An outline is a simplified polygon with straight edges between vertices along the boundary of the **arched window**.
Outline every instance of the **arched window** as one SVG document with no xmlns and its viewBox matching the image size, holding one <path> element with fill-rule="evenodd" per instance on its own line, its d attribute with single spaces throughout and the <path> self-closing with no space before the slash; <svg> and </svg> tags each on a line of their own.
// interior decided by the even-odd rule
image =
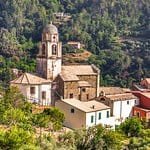
<svg viewBox="0 0 150 150">
<path fill-rule="evenodd" d="M 45 44 L 42 44 L 42 55 L 45 55 L 46 53 L 46 48 Z"/>
<path fill-rule="evenodd" d="M 57 49 L 56 45 L 52 45 L 52 55 L 56 55 L 57 51 Z"/>
</svg>

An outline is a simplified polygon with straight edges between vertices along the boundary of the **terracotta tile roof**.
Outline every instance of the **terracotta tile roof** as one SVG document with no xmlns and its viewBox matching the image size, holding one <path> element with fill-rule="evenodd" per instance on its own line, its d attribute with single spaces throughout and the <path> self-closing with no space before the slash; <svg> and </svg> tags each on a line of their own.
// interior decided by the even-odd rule
<svg viewBox="0 0 150 150">
<path fill-rule="evenodd" d="M 62 66 L 62 73 L 67 72 L 69 72 L 75 75 L 96 75 L 97 73 L 94 69 L 92 65 L 71 65 L 67 66 Z"/>
<path fill-rule="evenodd" d="M 98 102 L 94 100 L 86 102 L 81 101 L 76 99 L 62 99 L 64 100 L 60 100 L 80 110 L 86 112 L 91 112 L 103 110 L 108 109 L 109 109 L 111 108 L 102 103 Z"/>
<path fill-rule="evenodd" d="M 141 110 L 142 110 L 146 112 L 150 112 L 150 109 L 146 109 L 139 106 L 135 106 L 133 107 Z"/>
<path fill-rule="evenodd" d="M 122 88 L 118 87 L 99 87 L 99 93 L 104 92 L 106 96 L 107 95 L 120 94 L 125 93 L 125 92 Z"/>
<path fill-rule="evenodd" d="M 71 73 L 67 72 L 69 73 L 66 72 L 61 73 L 59 74 L 63 81 L 79 81 L 79 78 L 75 75 Z"/>
<path fill-rule="evenodd" d="M 141 92 L 141 94 L 148 98 L 149 98 L 150 101 L 150 92 Z"/>
<path fill-rule="evenodd" d="M 90 87 L 93 86 L 86 81 L 78 81 L 79 88 L 80 87 Z"/>
<path fill-rule="evenodd" d="M 104 97 L 108 98 L 113 101 L 127 100 L 133 99 L 137 99 L 138 98 L 131 93 L 124 93 L 122 94 L 117 94 L 111 95 L 107 95 Z"/>
<path fill-rule="evenodd" d="M 19 77 L 9 83 L 16 84 L 39 84 L 52 82 L 49 80 L 47 80 L 43 78 L 37 76 L 29 73 L 25 73 L 23 74 Z"/>
<path fill-rule="evenodd" d="M 99 71 L 94 65 L 70 65 L 68 66 L 62 66 L 62 70 L 60 74 L 61 78 L 65 81 L 77 81 L 80 79 L 76 76 L 81 75 L 95 75 L 100 72 Z"/>
</svg>

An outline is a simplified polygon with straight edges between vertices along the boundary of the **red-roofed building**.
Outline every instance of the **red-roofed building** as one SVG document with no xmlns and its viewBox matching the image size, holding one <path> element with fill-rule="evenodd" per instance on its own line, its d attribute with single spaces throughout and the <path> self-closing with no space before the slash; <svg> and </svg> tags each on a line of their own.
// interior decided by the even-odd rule
<svg viewBox="0 0 150 150">
<path fill-rule="evenodd" d="M 148 122 L 150 123 L 150 92 L 133 91 L 133 94 L 137 96 L 138 98 L 139 96 L 140 101 L 140 105 L 138 106 L 133 107 L 133 116 L 136 116 L 140 118 L 140 119 L 144 119 Z"/>
<path fill-rule="evenodd" d="M 150 109 L 146 109 L 139 107 L 135 106 L 134 108 L 133 106 L 133 116 L 136 116 L 140 118 L 141 119 L 146 119 L 147 122 L 150 122 Z"/>
<path fill-rule="evenodd" d="M 146 92 L 134 91 L 133 94 L 138 97 L 139 97 L 140 101 L 140 107 L 147 109 L 150 109 L 150 92 Z"/>
</svg>

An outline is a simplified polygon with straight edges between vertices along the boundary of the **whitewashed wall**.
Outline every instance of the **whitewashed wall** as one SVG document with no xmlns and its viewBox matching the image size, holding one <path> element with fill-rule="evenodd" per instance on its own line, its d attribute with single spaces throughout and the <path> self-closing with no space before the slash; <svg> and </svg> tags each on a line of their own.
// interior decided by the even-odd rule
<svg viewBox="0 0 150 150">
<path fill-rule="evenodd" d="M 42 105 L 51 105 L 51 83 L 47 83 L 49 84 L 34 85 L 16 84 L 12 84 L 12 86 L 17 86 L 20 90 L 22 94 L 26 97 L 29 102 L 35 102 Z M 42 91 L 45 91 L 46 93 L 46 98 L 42 103 Z M 30 87 L 35 87 L 35 94 L 30 94 Z"/>
<path fill-rule="evenodd" d="M 42 84 L 44 85 L 40 85 L 39 90 L 40 91 L 39 94 L 39 98 L 42 100 L 42 91 L 45 91 L 46 93 L 46 98 L 47 99 L 43 100 L 44 101 L 40 103 L 43 105 L 50 105 L 51 103 L 51 84 Z"/>
<path fill-rule="evenodd" d="M 111 128 L 115 128 L 115 118 L 110 116 L 110 109 L 105 109 L 107 110 L 103 110 L 94 112 L 86 113 L 86 127 L 90 127 L 95 125 L 102 124 L 104 126 L 109 125 L 113 127 Z M 94 122 L 92 124 L 91 121 L 91 116 L 95 117 L 94 118 Z M 109 111 L 109 116 L 107 119 L 107 111 Z M 101 113 L 101 119 L 99 119 L 99 113 Z"/>
<path fill-rule="evenodd" d="M 132 110 L 133 106 L 135 106 L 139 104 L 139 99 L 134 99 L 130 99 L 130 100 L 119 101 L 115 101 L 113 107 L 113 116 L 114 116 L 116 121 L 116 125 L 118 125 L 126 119 L 126 118 L 131 116 L 132 114 Z M 127 101 L 130 103 L 128 105 Z M 135 100 L 136 100 L 136 104 L 135 101 Z"/>
</svg>

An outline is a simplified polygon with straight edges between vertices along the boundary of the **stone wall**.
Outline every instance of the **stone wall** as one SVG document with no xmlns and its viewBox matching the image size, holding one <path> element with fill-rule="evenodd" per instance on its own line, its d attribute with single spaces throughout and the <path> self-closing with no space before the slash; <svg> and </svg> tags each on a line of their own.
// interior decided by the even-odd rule
<svg viewBox="0 0 150 150">
<path fill-rule="evenodd" d="M 72 97 L 69 95 L 72 94 L 73 94 L 73 97 L 72 98 L 74 98 L 78 99 L 79 98 L 79 94 L 78 83 L 77 81 L 66 81 L 68 82 L 64 82 L 64 97 L 65 99 L 70 98 Z"/>
<path fill-rule="evenodd" d="M 86 88 L 87 90 L 87 92 L 82 92 L 82 96 L 81 100 L 87 100 L 87 94 L 89 94 L 89 99 L 95 98 L 97 94 L 97 77 L 99 76 L 95 75 L 81 75 L 79 76 L 78 76 L 81 81 L 86 81 L 90 84 L 91 84 L 92 87 L 88 88 Z"/>
<path fill-rule="evenodd" d="M 95 88 L 89 87 L 82 87 L 80 88 L 79 89 L 79 100 L 83 101 L 87 101 L 93 98 L 95 98 Z"/>
</svg>

